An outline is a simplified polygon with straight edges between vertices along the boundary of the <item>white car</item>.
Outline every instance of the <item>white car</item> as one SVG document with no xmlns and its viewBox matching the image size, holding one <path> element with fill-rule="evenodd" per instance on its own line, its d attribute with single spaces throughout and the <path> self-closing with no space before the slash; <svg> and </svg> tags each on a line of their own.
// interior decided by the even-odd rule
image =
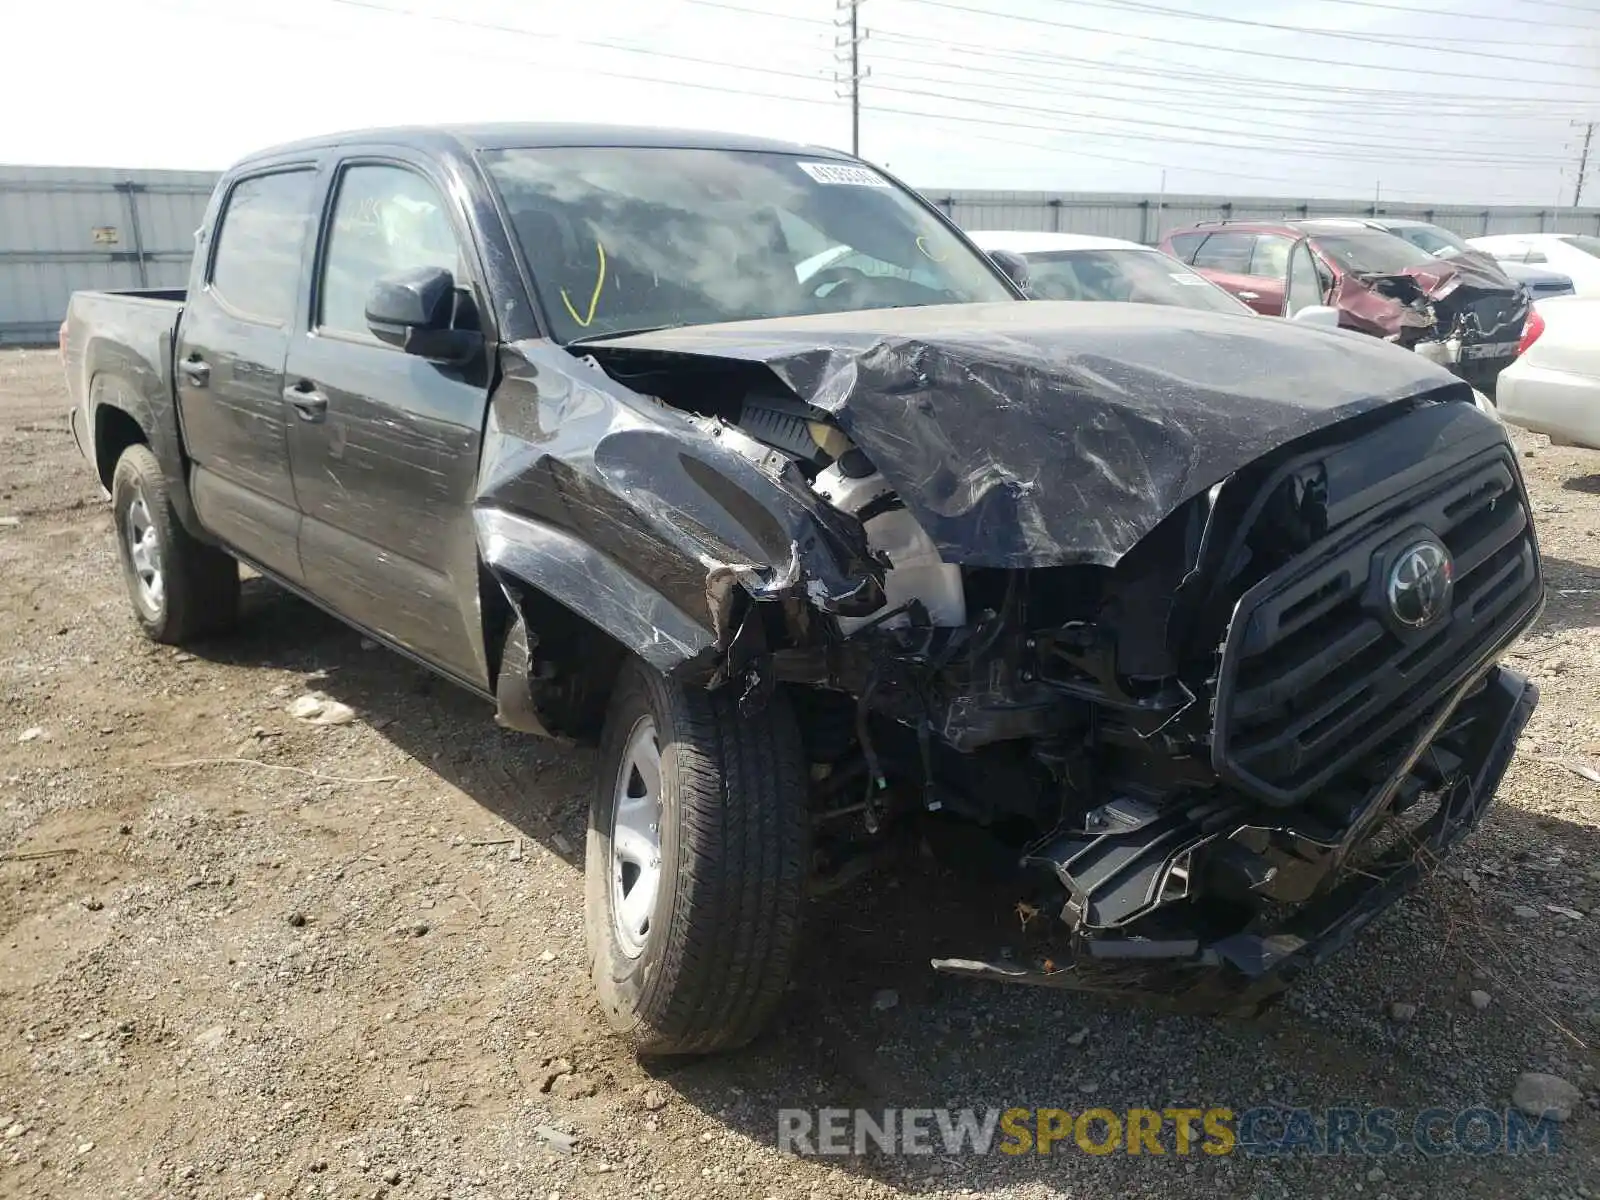
<svg viewBox="0 0 1600 1200">
<path fill-rule="evenodd" d="M 1468 239 L 1469 246 L 1488 253 L 1499 262 L 1516 264 L 1521 263 L 1550 268 L 1570 277 L 1577 296 L 1600 296 L 1600 237 L 1584 234 L 1558 233 L 1519 233 L 1484 236 Z"/>
<path fill-rule="evenodd" d="M 1151 303 L 1226 313 L 1256 316 L 1252 309 L 1184 263 L 1155 248 L 1115 238 L 1068 233 L 971 230 L 967 234 L 985 253 L 1007 252 L 1027 262 L 1027 291 L 1033 299 Z M 1338 314 L 1334 309 L 1310 305 L 1296 318 L 1314 324 L 1337 326 Z"/>
<path fill-rule="evenodd" d="M 1496 402 L 1503 418 L 1536 432 L 1548 434 L 1557 444 L 1575 444 L 1600 449 L 1600 297 L 1573 296 L 1538 300 L 1527 323 L 1516 361 L 1502 372 L 1497 381 Z"/>
</svg>

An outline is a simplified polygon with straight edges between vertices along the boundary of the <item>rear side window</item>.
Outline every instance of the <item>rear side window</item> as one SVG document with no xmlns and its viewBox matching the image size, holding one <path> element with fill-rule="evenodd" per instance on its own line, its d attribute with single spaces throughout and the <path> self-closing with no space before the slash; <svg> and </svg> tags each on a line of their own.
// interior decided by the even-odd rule
<svg viewBox="0 0 1600 1200">
<path fill-rule="evenodd" d="M 1194 257 L 1192 265 L 1201 269 L 1208 269 L 1237 274 L 1249 274 L 1251 257 L 1256 239 L 1255 234 L 1236 233 L 1214 233 L 1207 238 Z"/>
<path fill-rule="evenodd" d="M 256 176 L 239 181 L 230 192 L 219 224 L 209 283 L 212 291 L 223 304 L 249 320 L 286 325 L 293 317 L 305 235 L 310 224 L 315 175 L 310 168 Z"/>
<path fill-rule="evenodd" d="M 1172 235 L 1170 242 L 1174 256 L 1187 263 L 1192 263 L 1197 249 L 1204 240 L 1206 235 L 1202 233 L 1190 232 Z"/>
</svg>

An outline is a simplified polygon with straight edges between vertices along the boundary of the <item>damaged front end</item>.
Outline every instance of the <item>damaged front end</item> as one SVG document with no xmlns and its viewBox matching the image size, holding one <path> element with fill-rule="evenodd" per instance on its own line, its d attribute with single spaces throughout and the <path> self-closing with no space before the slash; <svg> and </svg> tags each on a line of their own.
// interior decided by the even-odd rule
<svg viewBox="0 0 1600 1200">
<path fill-rule="evenodd" d="M 952 859 L 993 858 L 1022 920 L 1012 955 L 939 960 L 942 971 L 1061 986 L 1141 990 L 1224 1010 L 1261 996 L 1333 949 L 1476 821 L 1494 790 L 1536 693 L 1495 660 L 1536 616 L 1544 594 L 1526 496 L 1505 436 L 1446 375 L 1381 346 L 1236 319 L 1038 303 L 882 312 L 665 331 L 575 347 L 509 351 L 489 430 L 477 511 L 481 552 L 516 614 L 501 673 L 502 719 L 524 728 L 576 732 L 593 701 L 582 681 L 598 655 L 569 614 L 667 673 L 736 692 L 747 712 L 789 688 L 811 763 L 816 826 L 827 849 L 910 825 L 961 829 Z"/>
<path fill-rule="evenodd" d="M 1394 274 L 1364 274 L 1347 276 L 1338 283 L 1332 302 L 1348 315 L 1358 327 L 1414 351 L 1484 391 L 1490 389 L 1497 374 L 1513 361 L 1530 304 L 1528 293 L 1492 267 L 1464 258 Z"/>
</svg>

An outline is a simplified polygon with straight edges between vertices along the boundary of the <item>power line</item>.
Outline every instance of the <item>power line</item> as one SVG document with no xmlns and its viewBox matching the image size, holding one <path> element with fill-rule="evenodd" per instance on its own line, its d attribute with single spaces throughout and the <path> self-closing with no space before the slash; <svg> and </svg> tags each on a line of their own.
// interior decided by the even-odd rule
<svg viewBox="0 0 1600 1200">
<path fill-rule="evenodd" d="M 566 45 L 591 46 L 597 50 L 612 50 L 627 54 L 644 54 L 650 58 L 663 58 L 678 62 L 689 62 L 704 67 L 722 67 L 729 70 L 749 70 L 759 75 L 780 75 L 787 78 L 801 78 L 812 83 L 827 82 L 822 70 L 807 72 L 713 58 L 702 58 L 696 54 L 679 54 L 649 46 L 635 46 L 625 42 L 599 42 L 593 38 L 572 37 L 552 38 L 538 30 L 491 21 L 480 21 L 396 6 L 374 0 L 325 0 L 332 5 L 343 5 L 347 8 L 360 8 L 389 16 L 402 16 L 499 34 L 513 34 L 549 42 L 556 40 Z M 738 88 L 717 88 L 718 91 L 738 91 Z M 607 74 L 598 69 L 595 74 Z"/>
<path fill-rule="evenodd" d="M 1364 34 L 1284 24 L 1178 9 L 1136 0 L 1069 0 L 1076 7 L 1100 8 L 1126 12 L 1140 12 L 1179 19 L 1232 25 L 1392 47 L 1416 49 L 1415 39 L 1396 35 Z M 1461 40 L 1476 40 L 1441 37 L 1429 40 L 1427 44 L 1438 53 L 1568 69 L 1588 69 L 1581 65 L 1544 59 L 1507 55 L 1484 51 L 1457 49 L 1437 43 Z M 1549 43 L 1532 43 L 1531 45 L 1552 48 Z"/>
<path fill-rule="evenodd" d="M 753 91 L 745 87 L 734 87 L 610 70 L 586 65 L 581 68 L 572 68 L 559 63 L 544 64 L 556 70 L 574 70 L 586 75 L 682 87 L 750 98 L 771 99 L 804 104 L 834 106 L 839 102 L 834 98 L 800 96 L 793 93 Z M 767 68 L 651 51 L 640 51 L 690 62 L 754 71 L 763 74 L 781 74 L 821 84 L 826 81 L 821 73 L 782 72 Z M 274 20 L 255 13 L 230 15 L 230 19 L 247 21 L 297 33 L 313 31 L 326 36 L 326 27 Z M 523 56 L 493 53 L 475 49 L 458 56 L 529 66 L 529 60 Z M 414 14 L 359 0 L 327 0 L 357 7 L 381 9 L 397 16 L 428 16 L 420 13 Z M 216 15 L 213 9 L 198 9 L 179 4 L 178 9 L 192 16 L 202 17 Z M 515 32 L 546 41 L 552 40 L 533 31 L 508 28 L 507 32 Z M 593 45 L 598 48 L 630 50 L 634 48 L 570 40 L 579 44 Z M 451 19 L 449 23 L 460 24 L 465 22 Z"/>
<path fill-rule="evenodd" d="M 1314 147 L 1307 147 L 1303 136 L 1250 133 L 1235 129 L 1220 129 L 1186 122 L 1162 121 L 1007 102 L 992 102 L 943 91 L 897 87 L 880 83 L 876 91 L 985 105 L 991 109 L 1178 131 L 1185 143 L 1234 150 L 1274 150 L 1284 146 L 1292 147 L 1302 157 L 1391 162 L 1394 157 L 1368 141 L 1350 142 L 1320 137 Z M 1411 161 L 1463 165 L 1510 166 L 1535 166 L 1567 161 L 1563 155 L 1438 155 L 1418 149 L 1406 148 Z M 1248 143 L 1204 141 L 1192 137 L 1195 132 L 1225 137 L 1252 137 L 1268 145 L 1252 145 Z M 1115 131 L 1100 136 L 1123 136 L 1170 143 L 1174 135 L 1149 136 Z M 1073 128 L 1070 132 L 1083 136 L 1095 136 L 1097 132 Z"/>
<path fill-rule="evenodd" d="M 1358 87 L 1354 85 L 1267 79 L 1256 76 L 1176 66 L 1156 68 L 1073 57 L 1039 51 L 1020 50 L 1013 47 L 995 47 L 985 43 L 962 42 L 961 53 L 974 58 L 990 58 L 1036 65 L 1071 65 L 1074 69 L 1146 76 L 1151 78 L 1214 81 L 1220 85 L 1278 92 L 1362 96 L 1371 98 L 1388 97 L 1413 104 L 1424 101 L 1432 105 L 1442 101 L 1463 105 L 1482 105 L 1498 113 L 1506 104 L 1533 103 L 1583 103 L 1573 98 L 1543 98 L 1523 93 L 1519 101 L 1484 96 L 1482 92 L 1456 93 Z M 876 34 L 879 41 L 949 50 L 952 44 L 946 39 L 881 31 Z"/>
<path fill-rule="evenodd" d="M 971 88 L 1046 95 L 1064 98 L 1071 94 L 1062 85 L 1062 76 L 1003 70 L 987 67 L 879 53 L 874 56 L 876 64 L 891 63 L 891 72 L 880 77 L 930 83 L 954 83 Z M 1136 82 L 1096 80 L 1093 87 L 1093 96 L 1120 101 L 1118 91 L 1129 92 L 1144 104 L 1156 107 L 1218 112 L 1232 117 L 1240 113 L 1238 89 L 1207 91 L 1204 87 L 1169 97 L 1153 94 L 1149 86 Z M 1378 109 L 1363 101 L 1354 101 L 1361 106 L 1348 112 L 1349 117 L 1361 119 L 1363 127 L 1404 135 L 1404 142 L 1395 148 L 1413 149 L 1417 142 L 1413 108 Z M 952 80 L 916 75 L 894 69 L 893 64 L 900 64 L 981 74 L 982 81 Z M 1323 102 L 1313 109 L 1290 107 L 1277 100 L 1274 105 L 1283 116 L 1317 117 L 1330 111 L 1337 103 Z M 1473 134 L 1475 148 L 1488 148 L 1499 145 L 1524 148 L 1528 140 L 1526 136 L 1507 140 L 1485 139 Z M 1264 126 L 1321 135 L 1326 127 L 1272 123 Z M 1374 115 L 1404 115 L 1413 118 L 1399 125 L 1369 119 Z M 1028 86 L 995 81 L 1016 79 L 1056 86 Z M 1446 117 L 1474 117 L 1482 114 L 1444 112 L 1434 114 Z M 1568 118 L 1564 115 L 1540 119 L 1561 120 L 1565 129 Z M 1260 124 L 1259 119 L 1251 117 L 1252 124 Z"/>
<path fill-rule="evenodd" d="M 952 81 L 935 81 L 948 90 L 936 92 L 906 88 L 893 89 L 905 95 L 925 95 L 960 104 L 988 106 L 997 114 L 987 118 L 922 111 L 906 107 L 863 105 L 864 110 L 883 112 L 890 116 L 932 120 L 956 124 L 1028 130 L 1057 135 L 1061 132 L 1059 124 L 1036 124 L 1021 120 L 1000 120 L 1000 114 L 1016 113 L 1025 116 L 1057 117 L 1157 129 L 1174 127 L 1169 123 L 1125 118 L 1107 117 L 1097 113 L 1074 113 L 1067 110 L 1017 104 L 993 103 L 989 98 L 959 93 L 952 94 L 948 89 Z M 817 84 L 825 82 L 825 71 L 802 72 L 735 62 L 612 41 L 578 38 L 561 38 L 560 43 L 591 46 L 601 50 L 637 54 L 722 69 L 762 72 Z M 582 71 L 589 75 L 705 91 L 728 95 L 815 105 L 831 106 L 836 101 L 790 92 L 770 91 L 700 82 L 693 79 L 665 78 L 635 72 L 586 67 Z M 397 18 L 408 17 L 432 20 L 474 29 L 487 29 L 550 42 L 548 36 L 537 31 L 500 23 L 442 16 L 369 0 L 330 0 L 349 7 L 379 12 Z M 1549 160 L 1532 156 L 1477 159 L 1469 155 L 1437 156 L 1419 153 L 1407 144 L 1408 157 L 1422 168 L 1474 165 L 1481 161 L 1488 165 L 1515 167 Z M 1304 144 L 1304 138 L 1289 139 L 1258 135 L 1253 142 L 1188 140 L 1187 144 L 1245 153 L 1275 153 L 1278 147 L 1264 143 L 1290 141 L 1298 146 Z M 1152 135 L 1102 129 L 1074 130 L 1074 140 L 1091 143 L 1110 140 L 1159 142 L 1170 147 L 1177 139 L 1170 135 Z M 1212 73 L 1188 72 L 1165 72 L 1157 70 L 1148 72 L 1152 77 L 1164 80 L 1190 77 L 1207 86 L 1216 86 L 1229 76 Z M 1037 147 L 1061 153 L 1075 153 L 1085 158 L 1107 161 L 1125 161 L 1134 165 L 1156 165 L 1136 159 L 1122 159 L 1077 145 L 1068 147 Z M 1219 175 L 1289 182 L 1277 176 L 1257 175 L 1217 168 L 1168 163 L 1163 165 L 1190 171 L 1204 171 Z M 751 16 L 791 19 L 788 15 L 742 10 L 737 5 L 717 3 L 713 0 L 700 0 L 705 7 L 749 12 Z M 1358 161 L 1367 156 L 1356 153 L 1336 153 L 1324 143 L 1321 153 L 1308 153 L 1304 156 Z M 1265 79 L 1245 77 L 1242 82 L 1247 86 L 1262 88 L 1305 86 Z M 526 65 L 527 59 L 520 56 L 473 50 L 472 57 L 481 59 L 487 57 Z M 1226 138 L 1249 139 L 1249 133 L 1233 129 L 1203 130 Z M 1062 57 L 1038 56 L 1020 60 L 1036 66 L 1062 61 Z M 1369 141 L 1359 145 L 1343 142 L 1353 150 L 1379 150 L 1382 144 Z M 947 43 L 907 36 L 905 40 L 949 48 Z M 1097 62 L 1095 69 L 1106 71 L 1117 69 L 1133 75 L 1135 68 L 1115 68 Z M 1349 89 L 1367 95 L 1387 95 L 1387 89 Z M 795 18 L 809 23 L 831 28 L 831 23 Z M 303 24 L 279 26 L 302 31 L 308 27 Z M 1194 131 L 1194 126 L 1182 125 L 1186 133 Z M 1344 90 L 1334 87 L 1324 87 L 1321 91 Z M 990 48 L 995 55 L 1006 53 L 996 48 Z M 260 20 L 252 14 L 247 19 Z M 934 68 L 948 65 L 935 63 Z M 956 5 L 941 5 L 960 9 Z M 1382 161 L 1394 161 L 1390 156 Z"/>
<path fill-rule="evenodd" d="M 1040 143 L 1019 141 L 986 134 L 982 136 L 985 144 L 993 142 L 1057 153 L 1067 153 L 1078 157 L 1168 170 L 1253 180 L 1259 182 L 1287 183 L 1303 189 L 1304 180 L 1214 167 L 1132 158 L 1086 150 L 1076 146 L 1047 145 Z M 871 105 L 869 110 L 887 115 L 942 119 L 941 115 L 883 106 Z M 1392 191 L 1391 195 L 1419 197 L 1425 200 L 1433 200 L 1435 193 L 1401 189 Z M 994 122 L 998 126 L 1025 129 L 1038 129 L 1044 132 L 1058 132 L 1045 127 L 1026 125 L 1010 122 Z"/>
<path fill-rule="evenodd" d="M 1509 24 L 1522 24 L 1526 18 L 1455 12 L 1447 10 L 1423 9 L 1407 5 L 1384 3 L 1373 0 L 1315 0 L 1319 2 L 1337 6 L 1398 12 L 1413 16 L 1437 17 L 1452 20 L 1471 20 Z M 1581 24 L 1542 20 L 1538 21 L 1542 28 L 1562 28 L 1594 32 L 1594 24 Z M 1597 10 L 1580 8 L 1575 5 L 1559 3 L 1546 3 L 1542 0 L 1521 0 L 1521 5 L 1535 5 L 1563 9 L 1573 9 L 1594 14 Z M 1427 35 L 1417 35 L 1423 39 Z"/>
<path fill-rule="evenodd" d="M 1482 92 L 1441 93 L 1399 89 L 1365 88 L 1353 85 L 1274 80 L 1223 72 L 1140 69 L 1119 64 L 1116 69 L 1130 73 L 1161 76 L 1214 78 L 1220 82 L 1251 84 L 1307 92 L 1391 96 L 1401 100 L 1434 102 L 1448 100 L 1476 104 L 1496 110 L 1507 101 L 1485 96 Z M 1028 62 L 1064 62 L 1110 70 L 1104 62 L 995 46 L 962 38 L 959 47 L 954 47 L 949 39 L 886 31 L 880 27 L 874 30 L 874 40 L 959 50 L 964 54 L 1004 58 Z M 821 27 L 832 24 L 826 20 L 770 10 L 754 9 L 720 0 L 684 0 L 689 4 L 748 16 Z M 1148 39 L 1189 48 L 1245 53 L 1330 66 L 1344 66 L 1365 70 L 1385 70 L 1389 67 L 1331 62 L 1323 58 L 1278 55 L 1226 47 L 1197 46 L 1174 39 Z M 1061 24 L 1038 18 L 1017 16 L 1010 19 L 1033 21 L 1086 32 L 1128 37 L 1142 36 Z M 945 4 L 939 6 L 986 16 L 1007 16 L 971 8 Z M 1460 78 L 1460 72 L 1421 71 L 1412 67 L 1411 72 Z M 1526 92 L 1527 83 L 1523 82 L 1522 103 L 1536 102 L 1539 98 Z M 1549 80 L 1551 87 L 1580 87 L 1585 86 Z M 1399 6 L 1371 4 L 1362 6 L 1396 8 L 1409 12 L 1417 11 Z M 1571 5 L 1551 5 L 1589 12 L 1600 12 Z M 1319 0 L 1324 3 L 1355 3 L 1359 0 Z M 1564 27 L 1588 30 L 1591 26 L 1571 25 Z M 1548 2 L 1544 0 L 1521 0 L 1528 4 Z M 1571 103 L 1576 101 L 1551 99 L 1555 102 Z"/>
<path fill-rule="evenodd" d="M 891 108 L 874 104 L 863 107 L 871 111 L 889 111 L 927 117 L 942 121 L 1026 129 L 1057 133 L 1061 132 L 1060 127 L 949 113 L 933 113 Z M 1473 159 L 1464 157 L 1417 158 L 1412 161 L 1434 166 L 1539 167 L 1566 161 L 1553 157 L 1512 161 L 1500 158 Z M 1109 138 L 1121 141 L 1143 141 L 1171 145 L 1175 138 L 1169 134 L 1147 134 L 1125 131 L 1095 131 L 1072 129 L 1072 136 L 1082 138 Z M 1354 162 L 1393 163 L 1393 156 L 1299 151 L 1298 157 Z M 1277 152 L 1277 147 L 1224 142 L 1184 137 L 1183 145 L 1247 152 Z M 1008 105 L 990 106 L 1035 115 L 1052 116 L 1072 115 L 1056 110 Z M 952 99 L 947 94 L 880 87 L 879 91 L 941 99 Z"/>
<path fill-rule="evenodd" d="M 1343 68 L 1359 70 L 1390 70 L 1394 68 L 1373 64 L 1351 63 L 1331 60 L 1326 57 L 1287 54 L 1240 47 L 1228 47 L 1145 34 L 1131 33 L 1017 14 L 999 13 L 942 0 L 906 0 L 930 7 L 982 16 L 988 19 L 1004 19 L 1077 32 L 1174 46 L 1211 53 L 1241 54 L 1261 58 L 1314 64 L 1323 68 Z M 1407 74 L 1433 76 L 1460 79 L 1461 72 L 1406 67 Z M 1598 86 L 1556 81 L 1543 81 L 1545 86 L 1577 89 L 1587 92 L 1600 91 Z M 1564 66 L 1560 64 L 1539 63 L 1548 66 Z"/>
<path fill-rule="evenodd" d="M 1286 184 L 1302 187 L 1305 180 L 1251 172 L 1244 172 L 1209 166 L 1192 166 L 1187 164 L 1136 159 L 1085 151 L 1077 148 L 1013 139 L 987 134 L 983 136 L 985 144 L 992 143 L 1057 153 L 1071 153 L 1082 158 L 1148 167 L 1167 171 L 1195 173 L 1262 182 Z M 1411 196 L 1433 201 L 1436 193 L 1405 190 L 1397 190 L 1390 193 L 1398 197 Z M 1486 201 L 1495 199 L 1491 196 L 1482 198 Z M 1289 206 L 1288 198 L 1280 198 L 1285 200 L 1285 207 Z"/>
</svg>

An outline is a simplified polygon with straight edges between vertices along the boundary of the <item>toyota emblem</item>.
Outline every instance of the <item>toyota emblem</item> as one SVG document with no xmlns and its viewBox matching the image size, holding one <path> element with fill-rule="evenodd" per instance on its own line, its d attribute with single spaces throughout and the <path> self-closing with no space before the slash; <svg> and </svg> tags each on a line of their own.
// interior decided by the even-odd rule
<svg viewBox="0 0 1600 1200">
<path fill-rule="evenodd" d="M 1448 609 L 1453 586 L 1453 564 L 1447 549 L 1437 541 L 1430 539 L 1411 544 L 1399 553 L 1389 573 L 1386 592 L 1390 610 L 1396 620 L 1410 628 L 1422 628 L 1435 623 Z"/>
</svg>

